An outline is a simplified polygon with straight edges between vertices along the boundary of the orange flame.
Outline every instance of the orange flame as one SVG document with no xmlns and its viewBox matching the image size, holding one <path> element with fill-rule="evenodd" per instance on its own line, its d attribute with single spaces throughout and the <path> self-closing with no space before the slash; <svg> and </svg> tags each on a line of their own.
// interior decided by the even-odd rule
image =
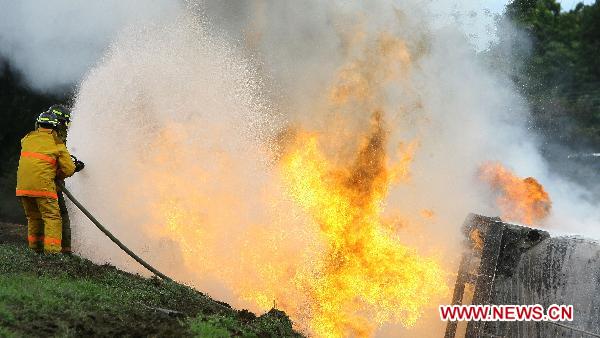
<svg viewBox="0 0 600 338">
<path fill-rule="evenodd" d="M 382 127 L 381 115 L 377 112 L 373 117 L 373 129 L 360 148 L 353 163 L 347 167 L 337 167 L 331 164 L 319 150 L 317 135 L 306 133 L 298 135 L 293 148 L 282 160 L 283 175 L 290 194 L 302 207 L 308 211 L 320 226 L 327 249 L 319 268 L 312 276 L 304 276 L 310 299 L 311 328 L 320 337 L 365 336 L 371 334 L 374 328 L 371 319 L 380 324 L 392 320 L 411 327 L 434 298 L 444 296 L 447 290 L 442 269 L 434 259 L 419 256 L 414 250 L 402 245 L 380 220 L 384 202 L 393 177 L 387 165 L 384 148 L 386 135 Z"/>
<path fill-rule="evenodd" d="M 540 183 L 534 177 L 529 177 L 522 179 L 504 167 L 499 163 L 484 163 L 480 169 L 480 178 L 488 183 L 493 189 L 499 193 L 497 200 L 497 204 L 502 214 L 502 218 L 507 220 L 519 222 L 529 225 L 536 224 L 548 216 L 551 209 L 552 203 L 548 194 Z"/>
<path fill-rule="evenodd" d="M 364 52 L 363 56 L 348 63 L 340 69 L 335 84 L 329 89 L 329 111 L 335 113 L 334 127 L 345 128 L 344 119 L 347 115 L 363 117 L 371 111 L 371 128 L 351 156 L 326 156 L 321 145 L 334 143 L 337 151 L 349 146 L 334 140 L 347 133 L 328 130 L 322 134 L 298 132 L 285 150 L 280 163 L 285 185 L 291 197 L 305 210 L 320 227 L 325 249 L 315 270 L 300 278 L 308 297 L 309 325 L 313 333 L 321 337 L 370 336 L 376 327 L 386 322 L 398 322 L 407 327 L 413 326 L 426 308 L 432 305 L 434 300 L 446 296 L 448 291 L 444 272 L 437 260 L 421 256 L 413 249 L 403 245 L 382 217 L 389 188 L 395 184 L 405 182 L 410 178 L 409 169 L 418 145 L 416 141 L 400 145 L 396 163 L 391 163 L 386 154 L 387 136 L 382 113 L 386 98 L 386 83 L 399 82 L 409 87 L 406 82 L 410 71 L 411 57 L 403 40 L 383 32 Z M 341 142 L 353 141 L 351 136 Z M 350 159 L 341 162 L 339 157 Z"/>
<path fill-rule="evenodd" d="M 482 250 L 484 245 L 484 241 L 481 232 L 476 228 L 469 232 L 469 237 L 471 240 L 472 245 L 473 243 L 473 248 L 477 250 Z"/>
</svg>

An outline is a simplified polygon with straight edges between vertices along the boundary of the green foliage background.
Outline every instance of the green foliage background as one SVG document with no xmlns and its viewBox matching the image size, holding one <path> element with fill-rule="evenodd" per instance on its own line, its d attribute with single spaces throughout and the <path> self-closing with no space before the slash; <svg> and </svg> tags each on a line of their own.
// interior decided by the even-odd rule
<svg viewBox="0 0 600 338">
<path fill-rule="evenodd" d="M 531 49 L 524 59 L 520 74 L 515 78 L 515 82 L 529 101 L 532 113 L 534 127 L 557 142 L 579 149 L 600 149 L 600 1 L 590 5 L 579 4 L 571 11 L 561 11 L 561 5 L 555 0 L 515 0 L 507 6 L 506 15 L 527 35 L 531 42 Z"/>
<path fill-rule="evenodd" d="M 16 177 L 20 148 L 20 139 L 34 128 L 34 121 L 38 114 L 45 110 L 56 101 L 63 100 L 67 95 L 63 96 L 31 92 L 22 80 L 18 73 L 13 70 L 8 63 L 3 63 L 0 59 L 0 160 L 0 220 L 20 223 L 24 222 L 24 215 L 19 200 L 15 197 Z"/>
</svg>

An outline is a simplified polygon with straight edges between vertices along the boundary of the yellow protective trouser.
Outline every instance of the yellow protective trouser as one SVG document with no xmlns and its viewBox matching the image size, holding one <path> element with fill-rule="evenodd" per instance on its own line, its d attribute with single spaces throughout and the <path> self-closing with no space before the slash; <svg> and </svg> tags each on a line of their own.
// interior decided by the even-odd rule
<svg viewBox="0 0 600 338">
<path fill-rule="evenodd" d="M 43 251 L 47 253 L 61 253 L 62 223 L 59 206 L 57 199 L 41 197 L 22 197 L 22 202 L 28 222 L 28 237 L 29 247 L 35 251 L 39 252 Z"/>
</svg>

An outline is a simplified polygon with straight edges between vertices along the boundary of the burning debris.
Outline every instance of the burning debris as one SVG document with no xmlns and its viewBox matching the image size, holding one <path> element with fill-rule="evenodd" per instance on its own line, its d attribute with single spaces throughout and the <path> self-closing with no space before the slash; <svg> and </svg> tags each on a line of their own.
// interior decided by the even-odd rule
<svg viewBox="0 0 600 338">
<path fill-rule="evenodd" d="M 466 323 L 448 322 L 445 337 L 575 337 L 600 335 L 600 286 L 598 271 L 600 271 L 600 246 L 598 242 L 575 237 L 551 237 L 548 232 L 507 223 L 499 219 L 472 214 L 466 220 L 463 227 L 465 238 L 465 252 L 461 261 L 453 295 L 453 304 L 540 304 L 546 308 L 553 304 L 566 304 L 574 306 L 575 314 L 573 322 L 557 323 L 549 321 L 473 321 Z"/>
<path fill-rule="evenodd" d="M 518 222 L 529 225 L 537 224 L 549 215 L 552 204 L 550 197 L 541 184 L 534 177 L 528 177 L 524 179 L 520 178 L 499 163 L 495 162 L 489 162 L 482 165 L 480 169 L 480 178 L 489 184 L 494 191 L 498 193 L 497 204 L 502 214 L 502 218 L 511 221 Z"/>
</svg>

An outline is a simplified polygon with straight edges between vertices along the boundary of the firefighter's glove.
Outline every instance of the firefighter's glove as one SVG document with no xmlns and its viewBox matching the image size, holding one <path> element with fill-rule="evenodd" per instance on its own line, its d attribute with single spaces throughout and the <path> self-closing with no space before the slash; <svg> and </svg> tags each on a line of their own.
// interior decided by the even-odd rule
<svg viewBox="0 0 600 338">
<path fill-rule="evenodd" d="M 85 165 L 82 161 L 76 160 L 75 163 L 75 172 L 78 172 L 84 169 Z"/>
</svg>

